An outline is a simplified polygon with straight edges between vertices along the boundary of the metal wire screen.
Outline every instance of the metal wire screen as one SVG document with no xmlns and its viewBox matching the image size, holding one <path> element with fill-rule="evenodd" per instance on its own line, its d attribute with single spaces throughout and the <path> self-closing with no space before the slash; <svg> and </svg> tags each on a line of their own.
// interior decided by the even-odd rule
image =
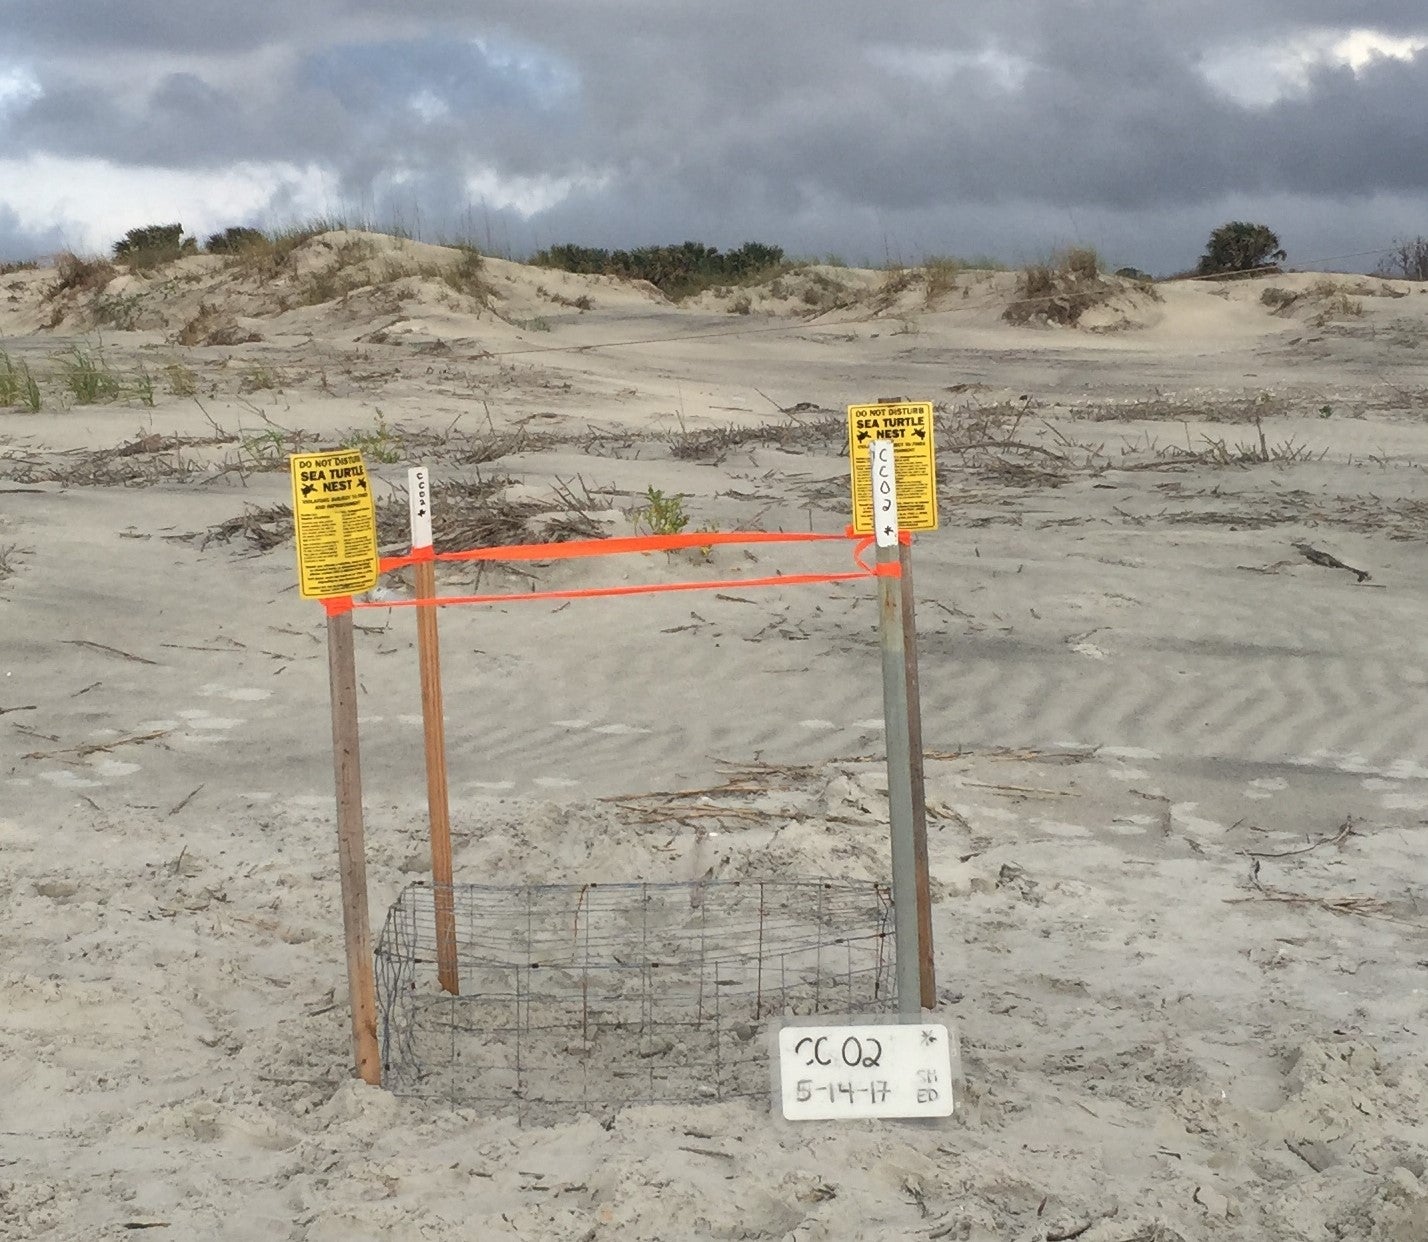
<svg viewBox="0 0 1428 1242">
<path fill-rule="evenodd" d="M 768 1093 L 768 1053 L 759 1029 L 769 1016 L 881 1012 L 895 1005 L 890 891 L 882 884 L 736 880 L 670 884 L 453 886 L 460 995 L 449 995 L 437 987 L 434 889 L 424 884 L 410 886 L 389 912 L 375 952 L 385 1086 L 396 1094 L 442 1098 L 458 1106 L 517 1112 L 523 1120 L 575 1106 L 588 1110 L 640 1103 L 708 1101 Z"/>
</svg>

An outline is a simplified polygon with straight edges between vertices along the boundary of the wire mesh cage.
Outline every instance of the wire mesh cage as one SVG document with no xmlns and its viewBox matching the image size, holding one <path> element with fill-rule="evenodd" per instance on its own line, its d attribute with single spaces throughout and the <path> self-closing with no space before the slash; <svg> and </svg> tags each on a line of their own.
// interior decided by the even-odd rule
<svg viewBox="0 0 1428 1242">
<path fill-rule="evenodd" d="M 422 883 L 408 887 L 389 912 L 375 952 L 385 1086 L 397 1094 L 440 1098 L 458 1106 L 516 1112 L 524 1121 L 557 1111 L 610 1109 L 637 1103 L 682 1103 L 764 1095 L 769 1091 L 768 1054 L 759 1030 L 770 1017 L 883 1012 L 896 1005 L 891 893 L 886 885 L 819 881 L 731 881 L 495 887 L 457 884 L 449 892 L 456 928 L 457 995 L 440 990 L 437 980 L 436 890 Z"/>
</svg>

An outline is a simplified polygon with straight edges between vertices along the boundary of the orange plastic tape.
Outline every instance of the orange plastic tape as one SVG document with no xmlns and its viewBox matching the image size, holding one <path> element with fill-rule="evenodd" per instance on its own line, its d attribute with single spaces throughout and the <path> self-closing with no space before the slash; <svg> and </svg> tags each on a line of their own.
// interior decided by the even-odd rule
<svg viewBox="0 0 1428 1242">
<path fill-rule="evenodd" d="M 357 608 L 430 607 L 467 604 L 515 603 L 543 600 L 568 600 L 716 589 L 747 589 L 765 587 L 816 584 L 866 579 L 870 574 L 860 571 L 831 574 L 793 574 L 755 579 L 741 579 L 637 585 L 535 592 L 460 596 L 439 596 L 432 599 L 408 599 L 377 601 L 353 601 L 351 606 Z M 892 565 L 893 569 L 900 573 L 900 566 Z"/>
<path fill-rule="evenodd" d="M 674 535 L 648 536 L 512 545 L 435 554 L 435 559 L 441 561 L 496 561 L 557 560 L 640 552 L 667 551 L 737 544 L 823 542 L 848 540 L 849 535 L 808 532 L 693 532 Z M 414 563 L 422 558 L 417 552 L 381 559 L 380 568 L 385 573 Z"/>
</svg>

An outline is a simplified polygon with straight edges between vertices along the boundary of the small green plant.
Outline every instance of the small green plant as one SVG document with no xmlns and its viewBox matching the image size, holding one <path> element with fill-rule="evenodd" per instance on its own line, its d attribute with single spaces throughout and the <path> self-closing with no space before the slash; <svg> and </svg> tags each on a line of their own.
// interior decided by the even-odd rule
<svg viewBox="0 0 1428 1242">
<path fill-rule="evenodd" d="M 164 372 L 170 394 L 179 397 L 191 397 L 196 395 L 198 390 L 198 379 L 195 372 L 182 364 L 175 363 L 164 366 Z"/>
<path fill-rule="evenodd" d="M 343 442 L 343 447 L 360 450 L 366 458 L 384 464 L 392 464 L 402 460 L 404 453 L 400 437 L 386 422 L 382 411 L 378 409 L 376 415 L 376 425 L 371 429 L 352 432 Z"/>
<path fill-rule="evenodd" d="M 281 376 L 262 363 L 256 363 L 250 367 L 240 376 L 239 385 L 240 391 L 246 394 L 258 391 L 277 390 L 282 386 Z"/>
<path fill-rule="evenodd" d="M 752 308 L 752 303 L 750 297 L 746 294 L 741 294 L 732 301 L 728 308 L 728 313 L 742 315 L 750 315 Z"/>
<path fill-rule="evenodd" d="M 144 407 L 153 408 L 155 404 L 155 393 L 153 379 L 146 368 L 141 367 L 132 384 L 132 394 Z"/>
<path fill-rule="evenodd" d="M 552 327 L 548 319 L 538 316 L 527 319 L 514 319 L 510 321 L 513 326 L 524 331 L 537 332 L 552 332 Z"/>
<path fill-rule="evenodd" d="M 39 385 L 27 365 L 22 364 L 23 379 L 20 404 L 33 413 L 40 412 L 42 401 Z"/>
<path fill-rule="evenodd" d="M 100 354 L 87 351 L 82 346 L 76 345 L 69 356 L 61 360 L 61 368 L 65 385 L 73 396 L 75 405 L 97 404 L 115 400 L 121 395 L 122 387 L 120 380 L 109 368 Z"/>
<path fill-rule="evenodd" d="M 1331 405 L 1326 404 L 1318 408 L 1318 412 L 1320 419 L 1330 419 L 1333 415 L 1333 409 Z"/>
<path fill-rule="evenodd" d="M 245 459 L 245 464 L 254 469 L 276 469 L 286 463 L 287 441 L 283 433 L 275 428 L 239 437 L 239 457 Z"/>
<path fill-rule="evenodd" d="M 688 525 L 689 517 L 684 508 L 684 498 L 681 494 L 667 495 L 651 485 L 645 493 L 646 504 L 639 509 L 636 516 L 637 525 L 642 522 L 655 535 L 673 535 L 682 533 Z"/>
</svg>

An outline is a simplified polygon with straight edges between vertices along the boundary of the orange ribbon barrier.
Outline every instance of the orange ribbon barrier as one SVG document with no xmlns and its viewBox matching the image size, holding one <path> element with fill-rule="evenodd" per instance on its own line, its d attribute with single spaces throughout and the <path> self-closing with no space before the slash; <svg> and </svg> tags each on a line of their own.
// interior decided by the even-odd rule
<svg viewBox="0 0 1428 1242">
<path fill-rule="evenodd" d="M 558 560 L 641 552 L 668 551 L 736 544 L 815 542 L 840 541 L 851 537 L 845 534 L 783 532 L 697 532 L 685 534 L 640 536 L 603 539 L 512 545 L 439 553 L 426 549 L 396 557 L 382 558 L 379 568 L 385 573 L 430 557 L 440 561 L 505 561 Z M 859 550 L 872 539 L 866 536 Z"/>
<path fill-rule="evenodd" d="M 488 604 L 546 600 L 566 600 L 722 589 L 738 589 L 840 582 L 873 577 L 901 577 L 901 565 L 896 562 L 868 565 L 862 556 L 873 543 L 873 536 L 857 536 L 850 530 L 842 534 L 782 532 L 706 532 L 514 545 L 439 553 L 428 547 L 379 561 L 383 574 L 423 561 L 541 561 L 745 544 L 856 541 L 852 556 L 858 570 L 838 573 L 780 574 L 772 577 L 708 580 L 497 594 L 439 596 L 429 599 L 358 601 L 346 596 L 322 600 L 328 615 L 337 615 L 355 608 L 436 607 L 464 604 Z"/>
</svg>

